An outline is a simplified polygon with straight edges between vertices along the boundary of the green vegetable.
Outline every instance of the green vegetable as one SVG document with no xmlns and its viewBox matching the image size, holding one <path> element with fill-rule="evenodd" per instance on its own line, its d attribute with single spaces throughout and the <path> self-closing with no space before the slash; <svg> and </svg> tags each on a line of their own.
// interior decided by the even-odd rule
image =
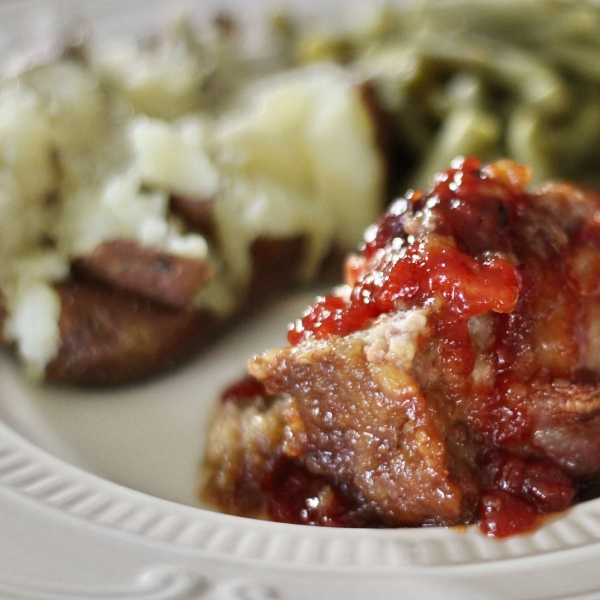
<svg viewBox="0 0 600 600">
<path fill-rule="evenodd" d="M 537 179 L 566 179 L 600 187 L 600 3 L 583 0 L 426 0 L 409 8 L 383 11 L 362 31 L 350 34 L 337 32 L 328 40 L 320 37 L 319 58 L 340 60 L 339 39 L 344 41 L 344 62 L 351 56 L 351 65 L 372 83 L 385 110 L 392 115 L 394 124 L 393 141 L 415 164 L 403 185 L 425 186 L 436 171 L 445 168 L 454 155 L 477 155 L 485 160 L 506 157 L 530 164 Z M 298 45 L 306 44 L 306 39 L 299 35 Z"/>
</svg>

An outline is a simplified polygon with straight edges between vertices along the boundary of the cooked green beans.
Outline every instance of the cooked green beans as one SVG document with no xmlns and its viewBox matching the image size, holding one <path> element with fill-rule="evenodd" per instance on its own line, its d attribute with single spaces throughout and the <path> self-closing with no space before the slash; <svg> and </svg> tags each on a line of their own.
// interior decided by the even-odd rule
<svg viewBox="0 0 600 600">
<path fill-rule="evenodd" d="M 426 0 L 410 8 L 385 13 L 366 30 L 345 36 L 346 56 L 352 55 L 351 64 L 371 78 L 386 109 L 394 115 L 396 141 L 415 164 L 407 183 L 422 186 L 455 155 L 473 154 L 489 159 L 505 156 L 531 164 L 536 179 L 568 179 L 600 187 L 600 5 L 587 0 L 500 0 L 493 3 L 486 0 Z"/>
</svg>

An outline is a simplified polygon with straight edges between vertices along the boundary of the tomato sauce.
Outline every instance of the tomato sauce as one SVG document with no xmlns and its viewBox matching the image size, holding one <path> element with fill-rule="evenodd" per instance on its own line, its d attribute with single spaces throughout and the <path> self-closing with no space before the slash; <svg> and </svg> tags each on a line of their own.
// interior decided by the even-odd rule
<svg viewBox="0 0 600 600">
<path fill-rule="evenodd" d="M 288 339 L 293 346 L 309 338 L 322 339 L 332 334 L 345 335 L 363 328 L 378 316 L 396 309 L 404 302 L 423 304 L 439 295 L 445 300 L 446 320 L 465 319 L 488 311 L 511 312 L 515 307 L 521 287 L 521 278 L 518 270 L 507 260 L 490 252 L 506 252 L 508 244 L 504 235 L 509 216 L 507 207 L 495 198 L 491 200 L 481 193 L 481 174 L 479 162 L 469 158 L 461 166 L 448 172 L 429 195 L 415 194 L 400 202 L 383 216 L 371 241 L 366 242 L 363 252 L 362 272 L 354 261 L 354 277 L 358 275 L 348 303 L 337 296 L 328 296 L 319 300 L 289 332 Z M 405 232 L 406 202 L 414 212 L 428 213 L 441 222 L 436 225 L 436 234 L 425 241 L 415 241 Z M 485 250 L 489 255 L 479 261 L 472 256 Z M 520 198 L 511 198 L 516 210 Z M 455 245 L 454 240 L 459 240 L 459 247 Z"/>
</svg>

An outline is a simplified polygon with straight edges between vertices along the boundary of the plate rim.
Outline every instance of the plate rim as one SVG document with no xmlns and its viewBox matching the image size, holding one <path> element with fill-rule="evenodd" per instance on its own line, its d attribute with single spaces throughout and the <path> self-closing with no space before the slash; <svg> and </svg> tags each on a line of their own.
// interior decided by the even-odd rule
<svg viewBox="0 0 600 600">
<path fill-rule="evenodd" d="M 465 528 L 365 529 L 323 528 L 277 523 L 222 514 L 198 507 L 187 506 L 138 491 L 110 481 L 65 462 L 31 443 L 0 421 L 0 485 L 32 500 L 39 505 L 58 510 L 88 524 L 118 531 L 151 541 L 160 542 L 176 547 L 208 552 L 213 556 L 253 560 L 268 564 L 328 569 L 335 568 L 383 571 L 414 568 L 467 567 L 504 563 L 513 559 L 521 560 L 600 544 L 600 498 L 577 505 L 564 514 L 544 524 L 533 534 L 515 536 L 502 540 L 486 537 L 474 525 Z"/>
</svg>

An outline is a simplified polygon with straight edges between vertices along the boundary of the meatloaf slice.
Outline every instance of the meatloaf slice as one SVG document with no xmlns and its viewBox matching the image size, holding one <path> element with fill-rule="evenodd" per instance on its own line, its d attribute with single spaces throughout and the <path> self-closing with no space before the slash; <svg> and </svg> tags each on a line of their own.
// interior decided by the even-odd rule
<svg viewBox="0 0 600 600">
<path fill-rule="evenodd" d="M 267 351 L 249 362 L 249 372 L 262 387 L 265 416 L 282 400 L 294 407 L 294 428 L 282 423 L 278 435 L 280 440 L 298 440 L 291 455 L 279 441 L 272 445 L 258 485 L 271 518 L 331 525 L 329 520 L 304 516 L 320 503 L 321 493 L 303 494 L 300 475 L 291 486 L 277 474 L 281 462 L 290 461 L 309 478 L 321 478 L 346 504 L 347 514 L 361 514 L 358 524 L 373 526 L 478 523 L 485 533 L 500 536 L 532 530 L 540 514 L 562 510 L 578 498 L 600 489 L 600 347 L 596 338 L 600 327 L 600 195 L 568 185 L 550 185 L 528 192 L 529 170 L 504 160 L 484 167 L 476 159 L 460 159 L 438 178 L 428 194 L 412 191 L 393 205 L 366 234 L 362 252 L 347 261 L 345 285 L 316 300 L 288 330 L 289 347 Z M 290 504 L 278 490 L 292 489 L 305 500 L 294 507 L 299 518 L 272 506 Z M 210 466 L 214 473 L 224 471 L 218 460 Z M 348 525 L 333 508 L 336 524 Z M 250 409 L 242 403 L 235 406 L 241 415 Z"/>
<path fill-rule="evenodd" d="M 434 524 L 449 525 L 471 521 L 476 507 L 478 487 L 477 479 L 473 475 L 476 447 L 469 443 L 470 452 L 457 448 L 457 433 L 448 417 L 433 403 L 428 402 L 409 368 L 400 367 L 397 357 L 381 355 L 373 346 L 381 343 L 381 339 L 373 340 L 372 331 L 343 337 L 305 342 L 296 347 L 270 351 L 254 359 L 249 366 L 250 373 L 262 381 L 271 394 L 288 393 L 294 399 L 305 433 L 304 465 L 310 473 L 324 476 L 371 506 L 371 512 L 387 526 Z M 413 332 L 413 345 L 426 333 L 426 317 L 411 312 L 401 318 L 385 316 L 373 329 L 388 331 L 388 344 L 403 334 L 396 333 L 417 320 L 422 329 Z M 399 362 L 410 362 L 404 357 Z"/>
</svg>

